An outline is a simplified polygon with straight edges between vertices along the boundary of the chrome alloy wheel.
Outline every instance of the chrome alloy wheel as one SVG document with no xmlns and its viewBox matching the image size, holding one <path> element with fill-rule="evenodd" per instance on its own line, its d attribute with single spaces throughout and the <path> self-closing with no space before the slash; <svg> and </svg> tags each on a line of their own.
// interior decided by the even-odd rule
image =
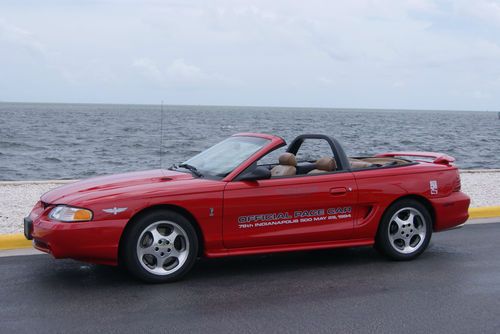
<svg viewBox="0 0 500 334">
<path fill-rule="evenodd" d="M 138 239 L 136 250 L 137 257 L 143 268 L 149 272 L 156 275 L 167 275 L 175 272 L 183 266 L 187 259 L 189 254 L 189 242 L 186 231 L 179 225 L 171 221 L 159 221 L 151 224 L 143 230 Z"/>
<path fill-rule="evenodd" d="M 407 254 L 412 253 L 418 250 L 424 242 L 426 237 L 426 224 L 425 219 L 421 212 L 414 208 L 410 207 L 406 207 L 397 211 L 392 217 L 389 223 L 388 234 L 391 245 L 398 253 Z"/>
</svg>

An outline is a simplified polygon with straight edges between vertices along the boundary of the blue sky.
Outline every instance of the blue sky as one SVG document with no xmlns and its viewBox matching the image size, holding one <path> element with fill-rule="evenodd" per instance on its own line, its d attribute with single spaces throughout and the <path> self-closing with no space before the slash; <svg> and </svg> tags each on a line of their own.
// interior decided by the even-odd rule
<svg viewBox="0 0 500 334">
<path fill-rule="evenodd" d="M 11 1 L 0 0 L 0 101 L 120 103 L 183 104 L 335 107 L 348 108 L 398 108 L 423 109 L 500 110 L 500 1 L 482 0 L 431 1 L 423 0 L 296 1 L 292 0 L 257 1 Z"/>
</svg>

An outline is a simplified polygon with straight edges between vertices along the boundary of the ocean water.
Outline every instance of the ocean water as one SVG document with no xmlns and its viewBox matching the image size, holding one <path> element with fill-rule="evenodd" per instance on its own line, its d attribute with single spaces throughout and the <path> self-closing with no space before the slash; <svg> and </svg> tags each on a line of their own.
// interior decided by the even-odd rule
<svg viewBox="0 0 500 334">
<path fill-rule="evenodd" d="M 384 151 L 401 150 L 414 150 L 443 152 L 455 157 L 460 168 L 500 168 L 500 120 L 495 112 L 418 111 L 293 108 L 188 106 L 164 106 L 163 133 L 161 137 L 160 106 L 141 105 L 51 104 L 0 103 L 0 180 L 30 180 L 80 178 L 113 173 L 156 168 L 160 168 L 160 152 L 163 152 L 162 165 L 166 167 L 183 161 L 200 151 L 232 134 L 239 132 L 261 132 L 279 135 L 289 142 L 297 135 L 305 133 L 320 133 L 337 137 L 349 156 L 370 155 Z"/>
</svg>

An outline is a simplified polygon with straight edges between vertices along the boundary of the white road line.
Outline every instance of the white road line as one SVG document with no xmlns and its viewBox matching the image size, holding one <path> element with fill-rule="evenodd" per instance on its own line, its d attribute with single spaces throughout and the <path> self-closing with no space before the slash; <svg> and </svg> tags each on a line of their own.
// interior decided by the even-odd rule
<svg viewBox="0 0 500 334">
<path fill-rule="evenodd" d="M 466 225 L 485 224 L 496 223 L 500 223 L 500 217 L 495 217 L 493 218 L 484 218 L 468 220 L 465 224 Z"/>
<path fill-rule="evenodd" d="M 29 255 L 42 255 L 47 253 L 45 253 L 37 250 L 33 248 L 22 248 L 24 249 L 20 249 L 4 250 L 0 251 L 0 257 L 18 256 Z"/>
</svg>

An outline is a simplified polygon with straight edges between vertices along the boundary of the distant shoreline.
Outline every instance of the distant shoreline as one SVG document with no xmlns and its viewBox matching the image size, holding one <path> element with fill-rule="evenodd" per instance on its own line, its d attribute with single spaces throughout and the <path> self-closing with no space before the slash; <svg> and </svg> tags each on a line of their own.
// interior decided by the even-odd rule
<svg viewBox="0 0 500 334">
<path fill-rule="evenodd" d="M 404 108 L 396 108 L 392 107 L 388 108 L 380 107 L 351 107 L 333 106 L 329 107 L 323 106 L 299 106 L 273 105 L 269 106 L 263 105 L 234 105 L 198 104 L 183 104 L 173 103 L 171 104 L 165 103 L 164 106 L 173 107 L 193 107 L 216 108 L 238 108 L 261 109 L 297 110 L 298 109 L 351 111 L 382 112 L 380 111 L 389 112 L 434 112 L 451 113 L 455 112 L 464 113 L 498 113 L 500 111 L 490 110 L 453 109 L 438 109 L 426 108 L 422 109 Z M 80 106 L 136 106 L 160 108 L 163 101 L 158 101 L 158 103 L 133 103 L 99 102 L 35 102 L 13 101 L 0 101 L 0 104 L 33 105 L 57 105 Z"/>
</svg>

